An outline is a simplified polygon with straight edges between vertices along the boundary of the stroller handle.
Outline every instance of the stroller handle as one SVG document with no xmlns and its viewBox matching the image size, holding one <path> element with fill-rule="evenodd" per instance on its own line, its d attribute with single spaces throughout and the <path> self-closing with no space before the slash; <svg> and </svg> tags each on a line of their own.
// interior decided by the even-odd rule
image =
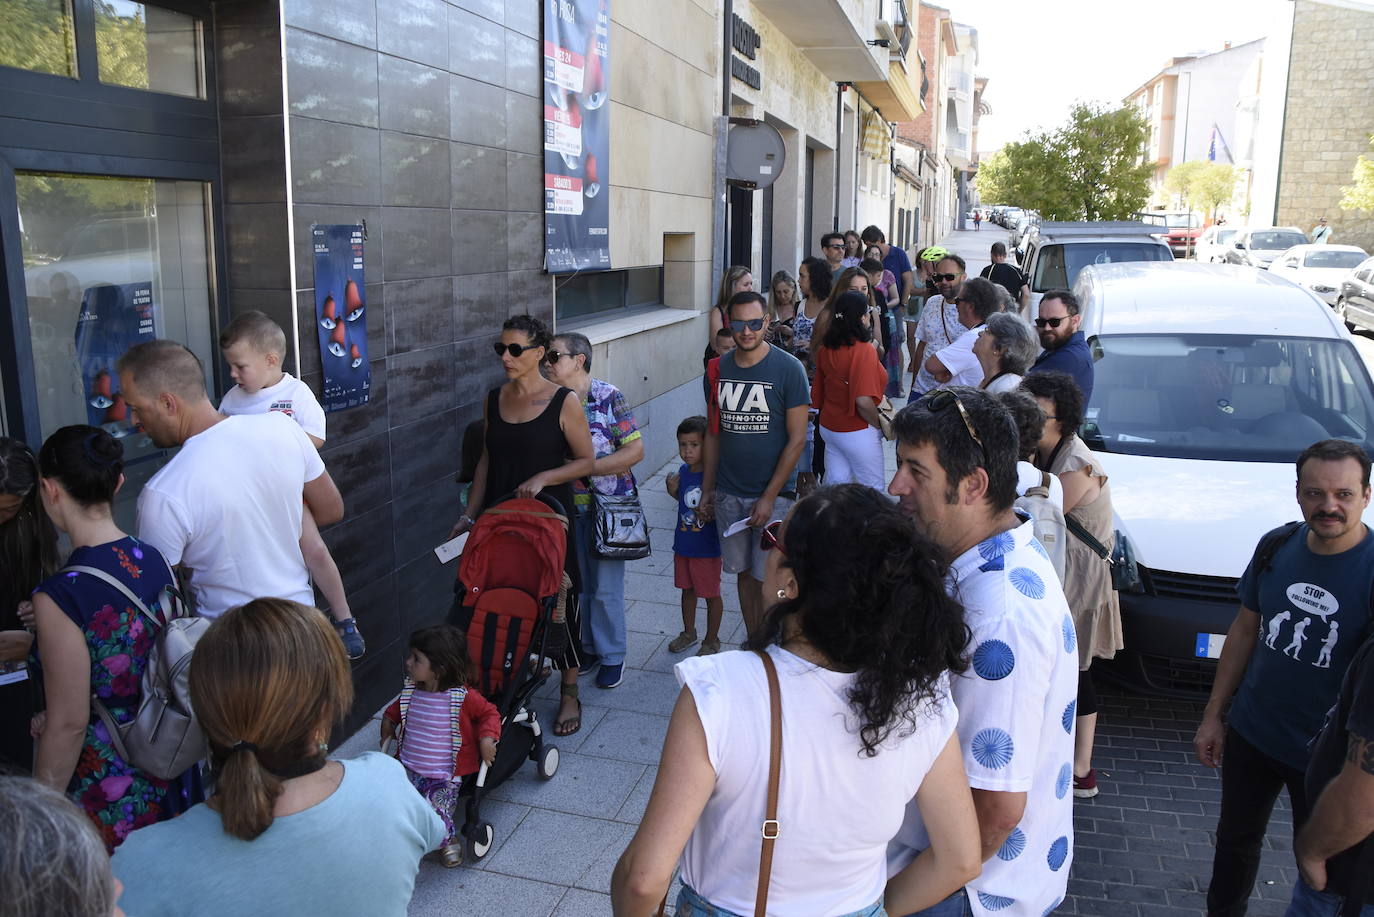
<svg viewBox="0 0 1374 917">
<path fill-rule="evenodd" d="M 566 517 L 568 516 L 567 511 L 556 497 L 542 491 L 533 498 L 542 502 L 555 512 Z M 483 512 L 504 502 L 517 498 L 517 492 L 509 491 L 485 506 Z"/>
</svg>

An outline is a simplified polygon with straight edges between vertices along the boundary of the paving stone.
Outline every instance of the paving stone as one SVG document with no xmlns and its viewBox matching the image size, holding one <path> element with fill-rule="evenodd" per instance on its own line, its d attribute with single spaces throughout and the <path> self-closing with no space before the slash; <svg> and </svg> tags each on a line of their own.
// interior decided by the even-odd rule
<svg viewBox="0 0 1374 917">
<path fill-rule="evenodd" d="M 658 767 L 648 767 L 617 815 L 616 820 L 637 825 L 641 820 L 651 794 L 658 772 Z"/>
<path fill-rule="evenodd" d="M 607 893 L 610 888 L 612 873 L 616 864 L 635 832 L 637 826 L 625 824 L 617 824 L 617 832 L 587 869 L 574 884 L 576 888 Z"/>
<path fill-rule="evenodd" d="M 574 888 L 568 890 L 553 912 L 552 917 L 604 917 L 612 912 L 610 895 Z"/>
<path fill-rule="evenodd" d="M 659 763 L 669 721 L 668 717 L 659 715 L 612 709 L 600 721 L 592 734 L 581 746 L 582 755 L 597 756 L 596 760 L 607 758 L 655 766 Z"/>
<path fill-rule="evenodd" d="M 565 892 L 557 885 L 505 875 L 460 869 L 447 869 L 437 864 L 422 864 L 408 913 L 410 917 L 450 917 L 454 914 L 499 914 L 503 917 L 547 917 Z"/>
<path fill-rule="evenodd" d="M 612 821 L 538 809 L 534 809 L 528 814 L 503 848 L 490 856 L 486 871 L 545 881 L 565 886 L 572 885 L 602 853 L 606 847 L 616 842 L 621 836 L 625 826 Z M 487 913 L 502 913 L 498 908 Z"/>
<path fill-rule="evenodd" d="M 589 757 L 584 754 L 565 753 L 560 755 L 559 767 L 553 778 L 547 781 L 539 779 L 533 768 L 524 768 L 511 778 L 491 791 L 491 797 L 509 802 L 561 812 L 611 819 L 619 811 L 645 770 L 645 765 L 618 760 Z"/>
</svg>

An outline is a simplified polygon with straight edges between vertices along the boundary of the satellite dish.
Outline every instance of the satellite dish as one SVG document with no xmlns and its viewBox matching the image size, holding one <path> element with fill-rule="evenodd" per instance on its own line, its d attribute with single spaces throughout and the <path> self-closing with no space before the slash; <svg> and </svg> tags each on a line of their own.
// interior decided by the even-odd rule
<svg viewBox="0 0 1374 917">
<path fill-rule="evenodd" d="M 778 130 L 770 125 L 754 119 L 732 118 L 727 137 L 726 181 L 730 184 L 754 190 L 767 188 L 779 177 L 786 163 L 785 144 Z"/>
</svg>

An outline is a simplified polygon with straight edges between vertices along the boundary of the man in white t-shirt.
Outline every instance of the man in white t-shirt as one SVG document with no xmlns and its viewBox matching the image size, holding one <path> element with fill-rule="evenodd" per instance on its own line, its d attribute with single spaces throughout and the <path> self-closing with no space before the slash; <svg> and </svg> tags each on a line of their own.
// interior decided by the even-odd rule
<svg viewBox="0 0 1374 917">
<path fill-rule="evenodd" d="M 965 278 L 965 260 L 955 253 L 947 253 L 937 264 L 932 278 L 939 293 L 927 299 L 916 325 L 915 338 L 918 342 L 912 358 L 912 370 L 915 377 L 910 397 L 914 401 L 923 394 L 937 387 L 938 382 L 925 367 L 928 358 L 951 345 L 967 328 L 959 322 L 957 307 L 954 301 Z"/>
<path fill-rule="evenodd" d="M 224 417 L 208 399 L 200 360 L 180 343 L 156 339 L 131 348 L 118 362 L 122 394 L 145 432 L 159 448 L 182 448 L 145 486 L 138 500 L 138 537 L 158 548 L 170 563 L 190 570 L 190 583 L 200 615 L 214 618 L 229 608 L 258 597 L 282 597 L 313 606 L 314 598 L 300 547 L 302 496 L 317 521 L 327 525 L 343 517 L 343 501 L 312 443 L 295 421 L 279 412 Z"/>
<path fill-rule="evenodd" d="M 922 914 L 1039 917 L 1056 908 L 1065 895 L 1073 848 L 1071 782 L 1078 669 L 1075 628 L 1058 578 L 1032 531 L 1032 523 L 1013 511 L 1017 480 L 1018 429 L 1008 412 L 988 392 L 957 386 L 928 394 L 899 413 L 895 419 L 898 469 L 888 489 L 951 562 L 950 591 L 962 602 L 971 632 L 969 671 L 953 680 L 952 691 L 959 713 L 958 731 L 979 820 L 984 860 L 983 872 L 962 891 Z M 927 843 L 919 811 L 909 805 L 905 822 L 889 848 L 889 874 L 904 867 Z"/>
<path fill-rule="evenodd" d="M 972 347 L 985 328 L 988 317 L 1002 308 L 996 285 L 984 278 L 970 278 L 964 282 L 954 300 L 957 307 L 960 324 L 968 329 L 950 345 L 927 359 L 924 367 L 939 386 L 957 385 L 979 387 L 986 373 Z"/>
</svg>

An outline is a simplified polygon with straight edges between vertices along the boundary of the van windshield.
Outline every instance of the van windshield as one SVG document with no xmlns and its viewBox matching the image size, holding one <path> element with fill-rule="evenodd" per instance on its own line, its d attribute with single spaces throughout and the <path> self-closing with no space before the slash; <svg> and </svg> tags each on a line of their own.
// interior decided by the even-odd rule
<svg viewBox="0 0 1374 917">
<path fill-rule="evenodd" d="M 1032 286 L 1033 291 L 1042 293 L 1052 289 L 1071 289 L 1083 267 L 1093 264 L 1173 260 L 1167 246 L 1153 241 L 1117 240 L 1046 244 L 1041 247 L 1036 263 Z"/>
<path fill-rule="evenodd" d="M 1346 439 L 1374 451 L 1370 428 L 1374 418 L 1374 386 L 1351 341 L 1336 339 L 1200 335 L 1104 335 L 1094 339 L 1095 375 L 1092 399 L 1086 411 L 1082 435 L 1089 447 L 1104 452 L 1228 461 L 1289 462 L 1314 441 L 1330 438 Z"/>
</svg>

